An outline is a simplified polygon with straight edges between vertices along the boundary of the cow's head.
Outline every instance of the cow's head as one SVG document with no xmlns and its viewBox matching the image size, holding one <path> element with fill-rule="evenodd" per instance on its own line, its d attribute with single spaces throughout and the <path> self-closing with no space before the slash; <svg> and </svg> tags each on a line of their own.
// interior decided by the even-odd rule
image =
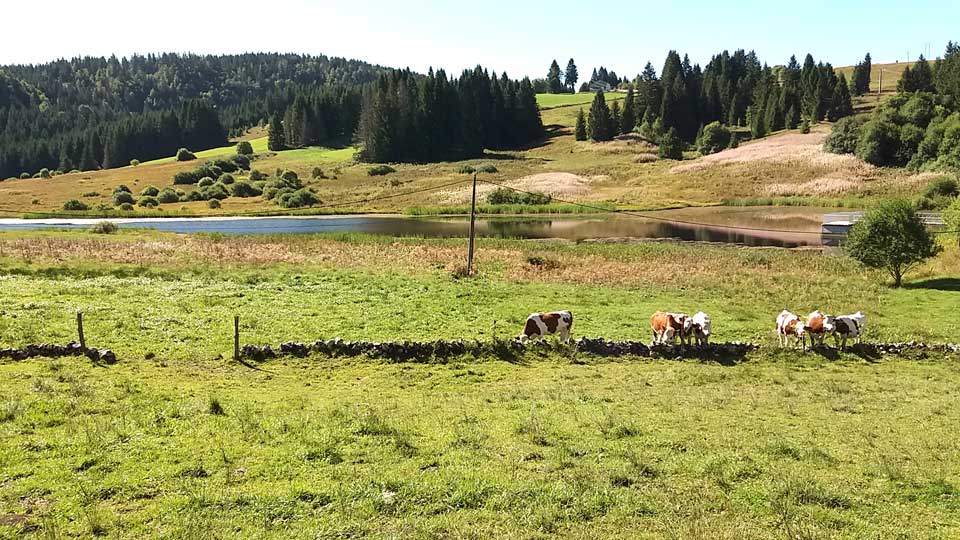
<svg viewBox="0 0 960 540">
<path fill-rule="evenodd" d="M 831 315 L 823 315 L 823 328 L 824 332 L 829 333 L 833 333 L 836 329 L 836 317 Z"/>
</svg>

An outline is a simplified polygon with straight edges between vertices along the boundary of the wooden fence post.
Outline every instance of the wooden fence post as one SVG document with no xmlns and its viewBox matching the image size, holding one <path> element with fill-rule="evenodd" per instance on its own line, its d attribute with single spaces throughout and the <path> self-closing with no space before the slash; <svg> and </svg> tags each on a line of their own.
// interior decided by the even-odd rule
<svg viewBox="0 0 960 540">
<path fill-rule="evenodd" d="M 234 360 L 239 362 L 240 356 L 240 345 L 239 322 L 239 315 L 235 315 L 234 320 Z"/>
<path fill-rule="evenodd" d="M 76 319 L 77 321 L 77 329 L 79 337 L 79 341 L 82 348 L 86 349 L 85 335 L 84 337 L 83 325 L 82 312 L 78 311 Z"/>
</svg>

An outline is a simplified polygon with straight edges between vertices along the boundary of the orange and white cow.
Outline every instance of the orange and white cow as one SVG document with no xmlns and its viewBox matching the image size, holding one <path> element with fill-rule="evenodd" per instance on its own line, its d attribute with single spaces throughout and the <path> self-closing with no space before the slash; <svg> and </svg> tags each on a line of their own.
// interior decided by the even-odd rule
<svg viewBox="0 0 960 540">
<path fill-rule="evenodd" d="M 790 338 L 793 337 L 793 346 L 804 340 L 805 326 L 798 316 L 785 309 L 778 316 L 776 320 L 776 329 L 780 346 L 783 347 L 790 344 Z"/>
<path fill-rule="evenodd" d="M 562 311 L 543 313 L 538 312 L 529 315 L 519 336 L 519 340 L 524 343 L 531 339 L 538 340 L 543 340 L 546 335 L 559 333 L 561 342 L 569 342 L 573 321 L 573 317 L 571 311 Z"/>
<path fill-rule="evenodd" d="M 653 334 L 653 345 L 675 344 L 678 338 L 682 344 L 688 343 L 692 332 L 692 321 L 686 314 L 678 313 L 663 312 L 658 310 L 651 317 L 651 327 Z"/>
<path fill-rule="evenodd" d="M 804 325 L 804 336 L 801 336 L 805 347 L 805 336 L 809 334 L 810 338 L 811 348 L 815 347 L 818 345 L 823 345 L 824 339 L 827 334 L 833 333 L 834 329 L 833 317 L 823 314 L 820 310 L 816 310 L 809 314 Z"/>
</svg>

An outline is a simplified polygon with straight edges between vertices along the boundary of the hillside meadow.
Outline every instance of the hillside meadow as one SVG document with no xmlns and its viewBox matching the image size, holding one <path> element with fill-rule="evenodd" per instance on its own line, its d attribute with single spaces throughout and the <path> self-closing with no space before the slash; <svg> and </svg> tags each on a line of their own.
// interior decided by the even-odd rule
<svg viewBox="0 0 960 540">
<path fill-rule="evenodd" d="M 0 362 L 0 538 L 397 538 L 914 538 L 954 538 L 960 531 L 960 448 L 953 433 L 960 419 L 958 358 L 872 356 L 776 350 L 772 319 L 782 309 L 868 312 L 868 340 L 955 341 L 959 251 L 952 247 L 911 276 L 907 287 L 894 291 L 847 259 L 810 251 L 652 242 L 629 244 L 535 242 L 482 239 L 477 246 L 478 277 L 458 280 L 452 275 L 463 259 L 463 241 L 392 238 L 362 235 L 233 237 L 130 231 L 108 236 L 79 232 L 0 232 L 0 347 L 73 339 L 75 310 L 84 311 L 87 342 L 117 351 L 117 365 L 92 365 L 85 358 Z M 243 342 L 276 344 L 287 339 L 415 339 L 512 337 L 530 310 L 568 308 L 575 313 L 574 335 L 649 340 L 648 317 L 654 309 L 706 310 L 713 316 L 715 340 L 754 340 L 764 348 L 733 364 L 530 352 L 510 363 L 482 356 L 441 363 L 399 363 L 314 357 L 264 362 L 255 371 L 231 361 L 232 314 L 240 314 Z"/>
</svg>

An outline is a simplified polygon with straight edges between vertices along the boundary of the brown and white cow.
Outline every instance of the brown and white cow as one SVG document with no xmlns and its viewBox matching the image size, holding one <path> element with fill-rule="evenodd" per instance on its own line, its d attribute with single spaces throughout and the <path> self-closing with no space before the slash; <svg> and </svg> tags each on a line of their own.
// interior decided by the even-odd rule
<svg viewBox="0 0 960 540">
<path fill-rule="evenodd" d="M 542 340 L 548 335 L 558 333 L 562 342 L 568 342 L 570 338 L 570 332 L 572 328 L 573 320 L 572 312 L 564 310 L 555 312 L 543 313 L 533 313 L 529 315 L 519 336 L 519 340 L 524 343 L 531 339 Z"/>
<path fill-rule="evenodd" d="M 778 336 L 780 347 L 788 346 L 791 335 L 794 339 L 793 346 L 804 340 L 805 326 L 798 316 L 785 309 L 778 316 L 776 320 L 776 329 Z"/>
<path fill-rule="evenodd" d="M 682 344 L 688 343 L 692 332 L 692 321 L 686 314 L 663 312 L 658 310 L 651 317 L 651 327 L 653 334 L 653 345 L 671 344 L 675 344 L 678 338 Z"/>
<path fill-rule="evenodd" d="M 691 319 L 692 332 L 698 346 L 702 348 L 707 346 L 712 330 L 712 326 L 710 318 L 707 314 L 701 311 L 695 314 Z"/>
<path fill-rule="evenodd" d="M 801 336 L 805 347 L 805 335 L 810 335 L 811 348 L 819 345 L 823 345 L 824 337 L 828 334 L 834 332 L 833 318 L 824 314 L 818 310 L 813 311 L 815 312 L 810 313 L 804 326 L 804 336 Z"/>
</svg>

